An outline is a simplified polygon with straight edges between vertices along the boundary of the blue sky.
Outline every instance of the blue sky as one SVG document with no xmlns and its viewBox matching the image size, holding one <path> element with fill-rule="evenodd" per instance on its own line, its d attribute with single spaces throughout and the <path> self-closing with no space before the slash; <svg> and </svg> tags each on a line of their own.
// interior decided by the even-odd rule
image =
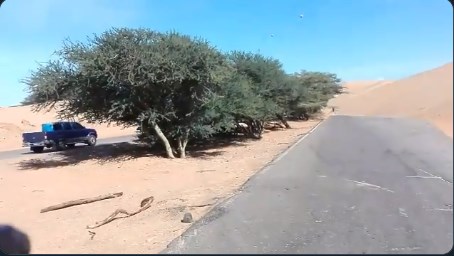
<svg viewBox="0 0 454 256">
<path fill-rule="evenodd" d="M 111 27 L 145 27 L 161 31 L 175 30 L 187 34 L 203 37 L 222 50 L 241 50 L 257 52 L 280 59 L 287 73 L 304 70 L 334 72 L 345 80 L 397 79 L 450 62 L 453 57 L 453 8 L 447 0 L 127 0 L 6 0 L 0 9 L 1 36 L 0 41 L 0 106 L 17 105 L 26 95 L 25 86 L 19 82 L 40 62 L 47 61 L 53 52 L 61 46 L 62 40 L 68 37 L 75 40 L 83 40 L 89 35 L 102 32 Z"/>
</svg>

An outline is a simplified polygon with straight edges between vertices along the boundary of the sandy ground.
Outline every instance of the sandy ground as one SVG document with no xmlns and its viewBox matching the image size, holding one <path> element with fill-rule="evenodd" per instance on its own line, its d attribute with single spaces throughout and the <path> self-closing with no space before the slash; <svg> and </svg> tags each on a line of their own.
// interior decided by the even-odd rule
<svg viewBox="0 0 454 256">
<path fill-rule="evenodd" d="M 171 160 L 155 156 L 144 156 L 128 147 L 116 149 L 114 156 L 99 155 L 87 161 L 84 152 L 88 148 L 82 148 L 66 151 L 66 159 L 54 154 L 52 160 L 43 160 L 41 155 L 1 162 L 0 183 L 0 214 L 2 223 L 10 223 L 24 230 L 32 237 L 32 253 L 156 253 L 163 249 L 170 241 L 182 233 L 189 225 L 180 222 L 186 210 L 190 211 L 196 220 L 213 207 L 190 207 L 205 204 L 211 204 L 232 194 L 253 174 L 319 122 L 315 120 L 306 122 L 291 122 L 293 129 L 268 132 L 261 141 L 242 142 L 232 145 L 193 152 L 193 158 Z M 150 196 L 156 197 L 151 208 L 130 218 L 120 219 L 93 230 L 96 234 L 92 241 L 86 227 L 109 216 L 116 208 L 123 208 L 128 211 L 134 211 L 139 208 L 141 200 Z M 125 193 L 122 197 L 40 214 L 40 209 L 69 200 L 96 196 L 120 191 Z"/>
<path fill-rule="evenodd" d="M 338 114 L 359 115 L 387 116 L 398 117 L 409 117 L 421 119 L 431 122 L 446 134 L 452 138 L 453 132 L 453 64 L 449 63 L 440 67 L 397 81 L 360 81 L 346 84 L 348 94 L 342 95 L 332 100 L 329 104 L 338 106 Z"/>
<path fill-rule="evenodd" d="M 53 110 L 48 112 L 44 111 L 36 113 L 32 111 L 30 106 L 20 106 L 16 107 L 12 107 L 0 108 L 0 151 L 11 150 L 21 148 L 22 144 L 22 132 L 28 132 L 41 131 L 41 124 L 43 123 L 57 120 L 55 111 Z M 109 126 L 105 124 L 101 125 L 97 124 L 88 124 L 83 122 L 81 123 L 87 127 L 95 128 L 99 134 L 99 138 L 104 138 L 120 136 L 134 134 L 136 127 L 126 128 L 127 129 L 113 125 Z"/>
</svg>

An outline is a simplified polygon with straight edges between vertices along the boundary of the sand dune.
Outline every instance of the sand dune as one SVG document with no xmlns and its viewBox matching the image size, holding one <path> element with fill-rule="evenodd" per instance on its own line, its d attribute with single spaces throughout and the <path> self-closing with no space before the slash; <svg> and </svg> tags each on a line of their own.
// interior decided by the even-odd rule
<svg viewBox="0 0 454 256">
<path fill-rule="evenodd" d="M 437 68 L 411 76 L 407 78 L 393 82 L 387 81 L 375 82 L 356 82 L 346 84 L 347 89 L 351 93 L 343 95 L 332 100 L 330 104 L 338 107 L 338 114 L 359 115 L 388 116 L 395 117 L 412 117 L 430 121 L 445 133 L 452 138 L 453 130 L 453 64 L 449 63 Z"/>
<path fill-rule="evenodd" d="M 31 106 L 20 106 L 14 107 L 0 108 L 0 151 L 16 149 L 21 147 L 21 134 L 24 132 L 40 131 L 42 122 L 43 123 L 57 120 L 55 111 L 34 113 L 31 108 Z M 106 138 L 134 134 L 135 127 L 125 129 L 114 125 L 109 126 L 96 124 L 89 124 L 82 122 L 83 125 L 97 129 L 100 138 Z"/>
<path fill-rule="evenodd" d="M 345 84 L 344 85 L 346 93 L 352 95 L 358 95 L 368 91 L 393 82 L 394 81 L 387 80 L 383 80 L 377 81 L 373 80 L 371 81 L 350 81 Z"/>
</svg>

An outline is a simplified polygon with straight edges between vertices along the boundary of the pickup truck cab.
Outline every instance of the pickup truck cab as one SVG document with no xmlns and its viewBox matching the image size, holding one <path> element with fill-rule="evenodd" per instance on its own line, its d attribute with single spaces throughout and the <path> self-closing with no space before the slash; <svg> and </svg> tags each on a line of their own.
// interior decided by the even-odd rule
<svg viewBox="0 0 454 256">
<path fill-rule="evenodd" d="M 43 152 L 44 148 L 51 148 L 55 150 L 61 150 L 74 147 L 76 143 L 83 143 L 92 146 L 96 145 L 97 137 L 97 133 L 95 129 L 86 128 L 77 122 L 55 122 L 51 123 L 42 124 L 42 131 L 40 132 L 22 133 L 23 143 L 23 147 L 29 147 L 32 152 L 39 153 Z"/>
</svg>

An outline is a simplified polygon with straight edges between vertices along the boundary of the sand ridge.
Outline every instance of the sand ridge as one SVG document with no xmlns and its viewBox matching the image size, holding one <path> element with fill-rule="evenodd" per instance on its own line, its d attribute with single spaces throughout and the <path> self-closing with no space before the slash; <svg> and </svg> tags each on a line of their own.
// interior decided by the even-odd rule
<svg viewBox="0 0 454 256">
<path fill-rule="evenodd" d="M 348 83 L 345 85 L 350 93 L 338 97 L 331 100 L 329 104 L 337 106 L 339 114 L 401 117 L 409 117 L 421 119 L 431 122 L 446 134 L 452 138 L 453 128 L 453 63 L 449 63 L 442 66 L 393 82 L 381 82 L 375 83 L 371 82 L 353 83 Z"/>
</svg>

